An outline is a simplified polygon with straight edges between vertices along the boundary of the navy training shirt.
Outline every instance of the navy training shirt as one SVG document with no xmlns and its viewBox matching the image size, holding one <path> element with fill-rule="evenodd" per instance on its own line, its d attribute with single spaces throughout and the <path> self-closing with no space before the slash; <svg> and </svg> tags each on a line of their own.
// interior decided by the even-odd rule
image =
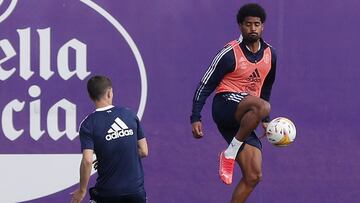
<svg viewBox="0 0 360 203">
<path fill-rule="evenodd" d="M 138 153 L 138 148 L 137 141 L 145 137 L 138 118 L 133 112 L 126 108 L 107 106 L 109 107 L 100 108 L 87 116 L 80 126 L 80 133 L 81 149 L 93 149 L 96 155 L 98 162 L 98 178 L 95 186 L 100 196 L 111 197 L 136 193 L 144 190 L 144 177 L 141 159 Z"/>
</svg>

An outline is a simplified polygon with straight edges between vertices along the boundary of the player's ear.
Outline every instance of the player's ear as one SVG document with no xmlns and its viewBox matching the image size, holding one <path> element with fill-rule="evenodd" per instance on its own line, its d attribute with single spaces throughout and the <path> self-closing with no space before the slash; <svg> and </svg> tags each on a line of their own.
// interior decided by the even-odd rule
<svg viewBox="0 0 360 203">
<path fill-rule="evenodd" d="M 112 88 L 111 88 L 107 89 L 107 90 L 106 94 L 107 98 L 111 98 L 112 96 Z"/>
<path fill-rule="evenodd" d="M 113 91 L 111 87 L 109 90 L 109 98 L 112 98 L 113 96 Z"/>
</svg>

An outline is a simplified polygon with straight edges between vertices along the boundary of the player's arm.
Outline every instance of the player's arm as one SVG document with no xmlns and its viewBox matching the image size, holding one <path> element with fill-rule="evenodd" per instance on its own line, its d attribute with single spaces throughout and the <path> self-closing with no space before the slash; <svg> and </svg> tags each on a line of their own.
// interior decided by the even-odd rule
<svg viewBox="0 0 360 203">
<path fill-rule="evenodd" d="M 201 138 L 203 135 L 202 131 L 201 116 L 200 114 L 204 105 L 206 100 L 219 84 L 225 75 L 230 72 L 234 71 L 235 67 L 235 60 L 234 53 L 231 46 L 229 44 L 219 52 L 214 58 L 208 69 L 202 78 L 194 94 L 192 108 L 192 113 L 190 118 L 192 125 L 192 132 L 195 138 Z"/>
<path fill-rule="evenodd" d="M 85 196 L 87 188 L 91 173 L 92 168 L 93 156 L 93 150 L 89 149 L 84 149 L 80 166 L 80 185 L 78 189 L 72 193 L 72 203 L 77 203 L 82 201 Z"/>
<path fill-rule="evenodd" d="M 83 155 L 80 167 L 80 190 L 86 192 L 87 188 L 87 187 L 91 173 L 93 160 L 93 150 L 89 149 L 85 149 L 84 151 L 83 149 Z"/>
<path fill-rule="evenodd" d="M 134 115 L 136 123 L 137 123 L 137 139 L 138 153 L 141 159 L 142 158 L 147 157 L 149 152 L 148 147 L 147 141 L 145 137 L 144 136 L 144 132 L 139 119 L 136 115 Z"/>
<path fill-rule="evenodd" d="M 137 141 L 138 145 L 138 149 L 139 155 L 142 159 L 143 158 L 148 156 L 148 147 L 147 143 L 146 138 L 143 138 Z"/>
<path fill-rule="evenodd" d="M 81 123 L 80 127 L 79 134 L 82 152 L 82 158 L 80 166 L 80 181 L 79 188 L 73 192 L 71 193 L 72 197 L 71 202 L 73 203 L 77 203 L 81 202 L 83 198 L 84 198 L 86 193 L 87 187 L 91 173 L 93 160 L 94 148 L 94 143 L 92 139 L 92 129 L 91 124 L 92 122 L 87 119 L 86 119 Z"/>
<path fill-rule="evenodd" d="M 273 84 L 274 84 L 276 73 L 276 68 L 277 58 L 276 53 L 273 48 L 271 48 L 272 56 L 271 64 L 271 68 L 268 74 L 265 79 L 261 92 L 260 98 L 261 98 L 269 102 L 270 100 L 271 93 Z M 270 121 L 270 117 L 268 116 L 262 120 L 263 124 L 263 127 L 266 128 L 268 122 Z"/>
</svg>

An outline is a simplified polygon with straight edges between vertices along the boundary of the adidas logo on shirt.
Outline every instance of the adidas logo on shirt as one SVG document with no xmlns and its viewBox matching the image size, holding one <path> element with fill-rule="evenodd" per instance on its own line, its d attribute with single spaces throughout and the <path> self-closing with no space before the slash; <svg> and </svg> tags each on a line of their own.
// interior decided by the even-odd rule
<svg viewBox="0 0 360 203">
<path fill-rule="evenodd" d="M 247 79 L 248 81 L 253 82 L 260 82 L 261 80 L 260 73 L 259 75 L 258 69 L 254 69 L 256 70 L 254 71 L 253 72 Z"/>
<path fill-rule="evenodd" d="M 117 117 L 114 122 L 111 126 L 111 127 L 108 131 L 106 137 L 105 137 L 107 141 L 110 141 L 121 137 L 130 136 L 134 134 L 133 130 L 128 128 L 128 127 L 121 119 Z"/>
</svg>

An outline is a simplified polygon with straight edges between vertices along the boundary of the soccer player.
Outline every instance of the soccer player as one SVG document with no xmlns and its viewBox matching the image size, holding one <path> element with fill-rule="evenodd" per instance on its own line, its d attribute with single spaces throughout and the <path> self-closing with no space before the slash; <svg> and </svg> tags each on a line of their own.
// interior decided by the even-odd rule
<svg viewBox="0 0 360 203">
<path fill-rule="evenodd" d="M 218 129 L 229 145 L 226 150 L 220 152 L 220 161 L 219 174 L 222 181 L 226 184 L 232 184 L 233 169 L 235 160 L 240 166 L 243 176 L 233 192 L 231 202 L 235 203 L 244 202 L 261 179 L 262 171 L 262 155 L 261 153 L 262 145 L 255 132 L 256 128 L 261 121 L 265 129 L 269 120 L 270 105 L 269 100 L 273 83 L 275 78 L 276 62 L 276 56 L 273 48 L 262 39 L 262 35 L 266 18 L 265 10 L 258 4 L 251 3 L 241 7 L 237 15 L 237 20 L 241 33 L 240 38 L 229 43 L 216 55 L 200 82 L 193 97 L 193 102 L 191 119 L 192 127 L 192 132 L 195 138 L 199 138 L 203 137 L 201 118 L 200 114 L 204 104 L 209 95 L 214 91 L 216 93 L 213 99 L 212 110 L 213 119 L 217 125 Z"/>
<path fill-rule="evenodd" d="M 95 105 L 96 110 L 86 117 L 81 124 L 79 134 L 81 143 L 82 155 L 82 159 L 80 167 L 80 187 L 72 193 L 72 203 L 81 202 L 85 196 L 92 167 L 93 157 L 94 151 L 97 158 L 97 166 L 98 176 L 95 187 L 90 189 L 91 202 L 102 203 L 146 203 L 146 193 L 144 187 L 144 176 L 141 158 L 148 156 L 148 148 L 146 139 L 137 116 L 127 108 L 120 107 L 116 107 L 112 105 L 113 96 L 112 83 L 107 77 L 101 76 L 95 76 L 90 78 L 87 84 L 88 93 Z"/>
</svg>

